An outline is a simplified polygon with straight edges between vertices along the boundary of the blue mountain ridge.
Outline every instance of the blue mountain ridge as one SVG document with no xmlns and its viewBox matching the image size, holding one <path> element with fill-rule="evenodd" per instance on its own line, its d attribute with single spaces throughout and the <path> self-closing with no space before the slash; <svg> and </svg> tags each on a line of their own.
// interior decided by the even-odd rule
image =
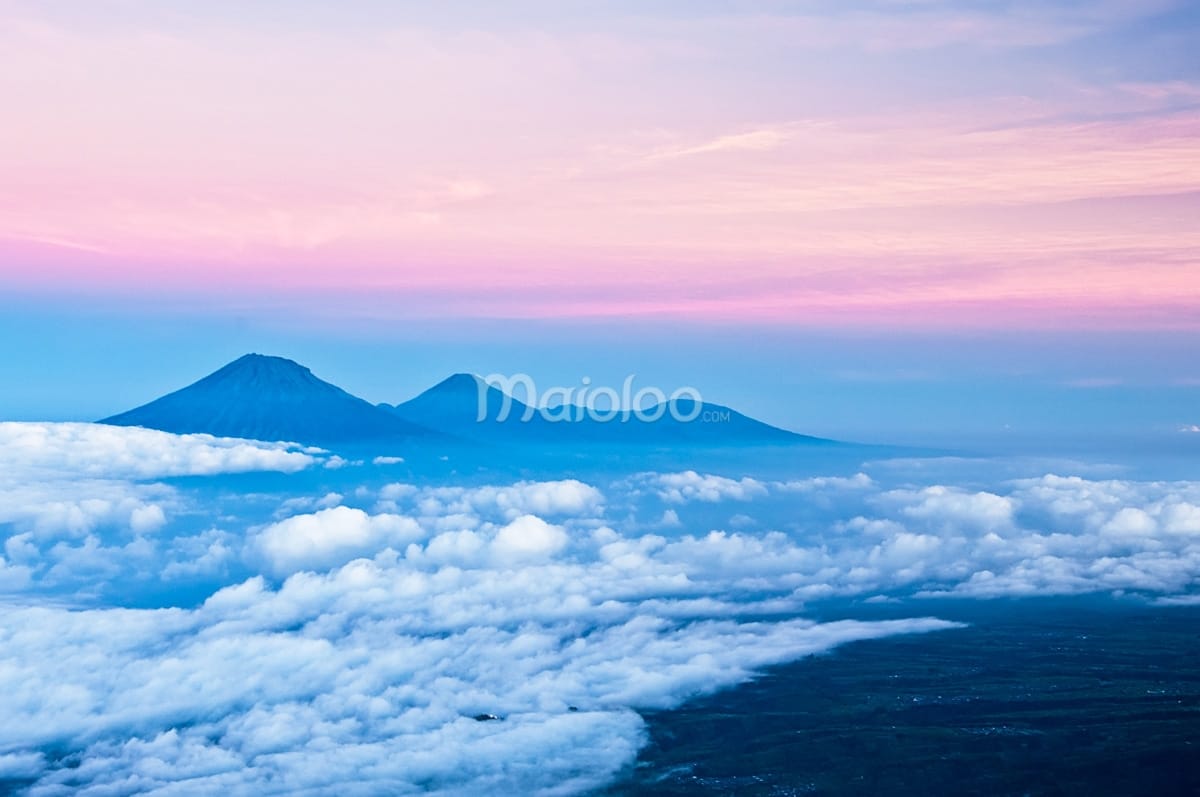
<svg viewBox="0 0 1200 797">
<path fill-rule="evenodd" d="M 176 433 L 206 433 L 221 436 L 320 444 L 376 440 L 417 440 L 441 437 L 437 432 L 407 421 L 316 377 L 309 369 L 289 359 L 249 353 L 192 384 L 132 410 L 100 420 L 104 424 L 138 426 Z"/>
<path fill-rule="evenodd" d="M 683 399 L 642 408 L 641 417 L 636 413 L 619 414 L 608 420 L 597 419 L 577 405 L 555 408 L 543 413 L 474 375 L 459 372 L 412 399 L 396 405 L 382 404 L 378 406 L 409 422 L 441 430 L 457 436 L 493 442 L 650 444 L 655 445 L 682 444 L 710 445 L 827 442 L 819 438 L 801 435 L 760 422 L 722 405 L 702 402 L 698 410 L 693 400 Z M 480 417 L 480 406 L 486 406 L 486 412 Z"/>
<path fill-rule="evenodd" d="M 589 417 L 573 406 L 566 412 L 549 413 L 554 417 L 568 416 L 570 420 L 552 420 L 473 374 L 455 374 L 412 399 L 395 405 L 374 405 L 314 376 L 309 369 L 289 359 L 249 353 L 188 386 L 129 411 L 103 419 L 99 423 L 150 428 L 177 433 L 206 433 L 221 436 L 318 444 L 391 442 L 457 442 L 508 445 L 568 446 L 581 445 L 720 446 L 828 443 L 832 441 L 798 434 L 765 424 L 721 405 L 702 403 L 698 412 L 692 400 L 680 399 L 675 404 L 676 413 L 686 417 L 694 412 L 696 419 L 682 422 L 665 410 L 657 420 L 640 419 L 634 414 L 605 421 Z M 479 421 L 481 395 L 487 411 Z"/>
</svg>

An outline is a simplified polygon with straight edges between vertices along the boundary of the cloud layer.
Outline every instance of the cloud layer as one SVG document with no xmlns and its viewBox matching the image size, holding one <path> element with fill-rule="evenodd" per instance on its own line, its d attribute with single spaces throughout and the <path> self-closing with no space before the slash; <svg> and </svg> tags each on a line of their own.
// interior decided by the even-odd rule
<svg viewBox="0 0 1200 797">
<path fill-rule="evenodd" d="M 951 627 L 935 619 L 817 624 L 794 616 L 800 604 L 781 596 L 758 597 L 668 552 L 653 539 L 624 536 L 606 524 L 603 491 L 578 480 L 469 486 L 392 484 L 312 495 L 280 495 L 244 528 L 172 535 L 175 522 L 157 503 L 109 500 L 115 519 L 96 515 L 86 527 L 50 521 L 40 536 L 14 520 L 5 547 L 25 568 L 14 594 L 30 596 L 0 607 L 0 782 L 35 795 L 229 792 L 234 794 L 572 792 L 601 785 L 634 759 L 645 732 L 637 709 L 669 708 L 692 696 L 739 682 L 760 668 L 857 639 Z M 128 501 L 158 496 L 190 511 L 212 510 L 211 494 L 132 479 L 184 473 L 218 475 L 251 464 L 291 468 L 285 449 L 125 430 L 43 426 L 22 430 L 33 453 L 11 455 L 10 481 L 58 498 L 103 485 Z M 88 582 L 121 581 L 128 568 L 159 569 L 164 582 L 231 564 L 262 573 L 218 589 L 195 608 L 64 608 L 32 597 L 61 583 L 63 562 L 71 562 L 85 598 Z M 261 495 L 219 493 L 218 524 L 234 503 L 261 505 Z M 106 545 L 92 531 L 105 522 L 125 527 Z M 776 622 L 746 622 L 744 614 L 782 613 Z M 346 493 L 372 505 L 369 510 L 343 504 Z M 143 455 L 113 456 L 105 474 L 105 450 Z"/>
<path fill-rule="evenodd" d="M 175 435 L 153 430 L 82 423 L 28 423 L 0 422 L 0 537 L 5 537 L 0 553 L 0 592 L 27 587 L 35 577 L 45 586 L 96 584 L 128 571 L 161 566 L 161 556 L 155 536 L 175 514 L 193 511 L 176 487 L 154 481 L 162 478 L 263 472 L 296 473 L 324 459 L 324 451 L 280 443 L 266 443 L 198 434 Z M 202 557 L 179 565 L 185 570 L 199 568 Z M 194 540 L 175 538 L 171 544 L 194 548 Z M 169 561 L 162 573 L 182 571 Z"/>
<path fill-rule="evenodd" d="M 40 795 L 229 792 L 234 794 L 574 792 L 600 785 L 633 760 L 644 736 L 641 709 L 670 708 L 697 694 L 739 683 L 761 668 L 857 639 L 950 627 L 925 615 L 923 598 L 1120 593 L 1166 603 L 1192 603 L 1200 585 L 1200 483 L 1042 475 L 969 484 L 899 482 L 897 475 L 928 473 L 916 463 L 877 463 L 866 473 L 769 480 L 749 473 L 657 472 L 501 483 L 389 482 L 369 464 L 323 469 L 324 452 L 105 427 L 43 424 L 3 428 L 9 442 L 0 511 L 0 784 Z M 906 601 L 913 620 L 817 624 L 802 617 L 807 605 L 826 599 Z M 227 473 L 254 467 L 280 471 L 265 483 Z"/>
<path fill-rule="evenodd" d="M 571 596 L 578 577 L 594 590 L 608 579 L 588 569 L 552 568 L 512 572 L 415 572 L 394 563 L 361 561 L 324 575 L 297 575 L 272 592 L 257 579 L 218 592 L 197 610 L 63 612 L 55 609 L 0 610 L 6 654 L 0 677 L 0 750 L 11 750 L 0 776 L 35 778 L 30 794 L 190 793 L 289 794 L 317 791 L 359 794 L 404 793 L 562 793 L 599 785 L 631 760 L 642 740 L 643 724 L 632 708 L 669 707 L 690 696 L 745 679 L 755 667 L 820 651 L 849 640 L 948 627 L 937 620 L 817 624 L 800 620 L 768 624 L 664 618 L 633 600 L 610 602 Z"/>
<path fill-rule="evenodd" d="M 177 435 L 138 427 L 128 428 L 86 423 L 36 423 L 0 422 L 0 462 L 6 471 L 38 476 L 99 477 L 110 479 L 149 479 L 173 476 L 208 475 L 257 471 L 295 472 L 314 464 L 316 449 L 302 450 L 299 446 L 277 443 L 273 444 L 200 434 Z"/>
</svg>

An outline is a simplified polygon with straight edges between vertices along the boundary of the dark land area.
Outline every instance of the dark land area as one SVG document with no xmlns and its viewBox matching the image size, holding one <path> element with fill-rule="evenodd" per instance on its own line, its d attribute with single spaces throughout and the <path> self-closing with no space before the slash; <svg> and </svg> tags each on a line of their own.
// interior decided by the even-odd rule
<svg viewBox="0 0 1200 797">
<path fill-rule="evenodd" d="M 792 795 L 808 794 L 1151 795 L 1200 795 L 1200 607 L 1152 607 L 1115 601 L 992 601 L 975 604 L 937 601 L 826 612 L 824 619 L 875 612 L 881 617 L 926 614 L 971 623 L 967 628 L 848 644 L 827 654 L 776 667 L 751 684 L 693 701 L 679 710 L 647 714 L 650 738 L 635 767 L 608 794 L 673 794 Z"/>
</svg>

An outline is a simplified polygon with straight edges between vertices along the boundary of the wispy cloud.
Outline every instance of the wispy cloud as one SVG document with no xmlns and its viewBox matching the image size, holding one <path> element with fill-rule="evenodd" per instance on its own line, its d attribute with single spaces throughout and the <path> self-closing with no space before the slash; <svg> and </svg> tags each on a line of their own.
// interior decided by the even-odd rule
<svg viewBox="0 0 1200 797">
<path fill-rule="evenodd" d="M 791 13 L 611 8 L 579 19 L 568 10 L 513 10 L 512 18 L 468 30 L 436 9 L 406 16 L 380 7 L 330 23 L 317 9 L 245 26 L 208 5 L 190 15 L 136 13 L 137 3 L 69 17 L 49 7 L 22 4 L 0 31 L 11 71 L 37 80 L 0 82 L 0 101 L 11 110 L 0 145 L 23 156 L 0 167 L 0 283 L 52 293 L 66 283 L 82 293 L 163 291 L 201 302 L 209 294 L 272 292 L 277 300 L 364 294 L 396 309 L 405 297 L 431 313 L 513 316 L 655 314 L 731 318 L 880 318 L 880 308 L 904 305 L 909 318 L 930 317 L 929 306 L 987 304 L 989 324 L 1048 322 L 1066 305 L 1099 319 L 1178 319 L 1190 302 L 1200 234 L 1189 224 L 1200 179 L 1200 127 L 1194 75 L 1170 67 L 1150 81 L 1142 68 L 1158 15 L 1179 5 L 1158 1 L 938 3 L 804 3 Z M 1105 71 L 1075 49 L 1053 47 L 1109 31 Z M 986 64 L 963 53 L 991 48 Z"/>
<path fill-rule="evenodd" d="M 651 154 L 647 161 L 667 160 L 714 153 L 731 152 L 762 152 L 775 149 L 792 138 L 792 133 L 785 129 L 777 128 L 764 128 L 744 132 L 724 135 L 696 145 L 664 149 Z"/>
<path fill-rule="evenodd" d="M 764 35 L 788 36 L 799 46 L 826 50 L 849 47 L 881 52 L 934 49 L 957 46 L 981 47 L 999 50 L 1044 47 L 1067 43 L 1149 18 L 1182 5 L 1179 0 L 1105 0 L 1089 3 L 1019 0 L 982 4 L 966 4 L 949 0 L 928 0 L 907 3 L 869 2 L 822 3 L 803 8 L 792 14 L 774 14 L 752 17 L 742 24 L 755 26 Z"/>
</svg>

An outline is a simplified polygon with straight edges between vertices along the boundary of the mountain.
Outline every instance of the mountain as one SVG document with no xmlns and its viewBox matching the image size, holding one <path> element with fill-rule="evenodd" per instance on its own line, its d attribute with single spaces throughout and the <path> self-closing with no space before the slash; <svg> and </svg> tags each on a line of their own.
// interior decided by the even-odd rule
<svg viewBox="0 0 1200 797">
<path fill-rule="evenodd" d="M 695 402 L 687 399 L 646 408 L 641 419 L 634 413 L 624 420 L 619 416 L 608 421 L 596 419 L 582 407 L 572 405 L 545 412 L 537 411 L 476 376 L 462 373 L 452 376 L 410 400 L 396 405 L 380 404 L 381 408 L 410 423 L 437 429 L 462 438 L 497 443 L 660 445 L 714 446 L 829 442 L 818 438 L 793 433 L 755 420 L 722 405 Z M 481 418 L 480 406 L 487 408 Z M 508 401 L 508 413 L 503 411 Z"/>
<path fill-rule="evenodd" d="M 283 440 L 305 443 L 338 443 L 380 440 L 439 438 L 437 433 L 377 407 L 313 375 L 310 370 L 289 359 L 249 353 L 192 384 L 135 409 L 104 419 L 100 423 L 125 426 L 139 426 L 177 433 L 200 433 L 274 441 Z"/>
<path fill-rule="evenodd" d="M 546 411 L 534 409 L 474 375 L 457 373 L 412 399 L 396 405 L 374 405 L 314 376 L 309 369 L 285 358 L 249 353 L 191 385 L 137 408 L 99 421 L 107 424 L 144 427 L 177 433 L 199 433 L 266 440 L 282 440 L 323 445 L 404 441 L 459 442 L 565 447 L 586 445 L 719 447 L 830 442 L 773 427 L 720 405 L 683 400 L 646 409 L 640 414 L 603 421 L 575 404 Z"/>
<path fill-rule="evenodd" d="M 471 374 L 459 373 L 451 376 L 412 399 L 396 405 L 380 404 L 378 407 L 410 422 L 442 430 L 473 429 L 478 426 L 486 429 L 504 423 L 501 419 L 505 402 L 509 402 L 508 418 L 520 418 L 528 411 L 527 405 Z M 484 418 L 480 421 L 479 410 L 481 403 L 487 408 Z M 487 398 L 481 402 L 481 395 Z"/>
</svg>

